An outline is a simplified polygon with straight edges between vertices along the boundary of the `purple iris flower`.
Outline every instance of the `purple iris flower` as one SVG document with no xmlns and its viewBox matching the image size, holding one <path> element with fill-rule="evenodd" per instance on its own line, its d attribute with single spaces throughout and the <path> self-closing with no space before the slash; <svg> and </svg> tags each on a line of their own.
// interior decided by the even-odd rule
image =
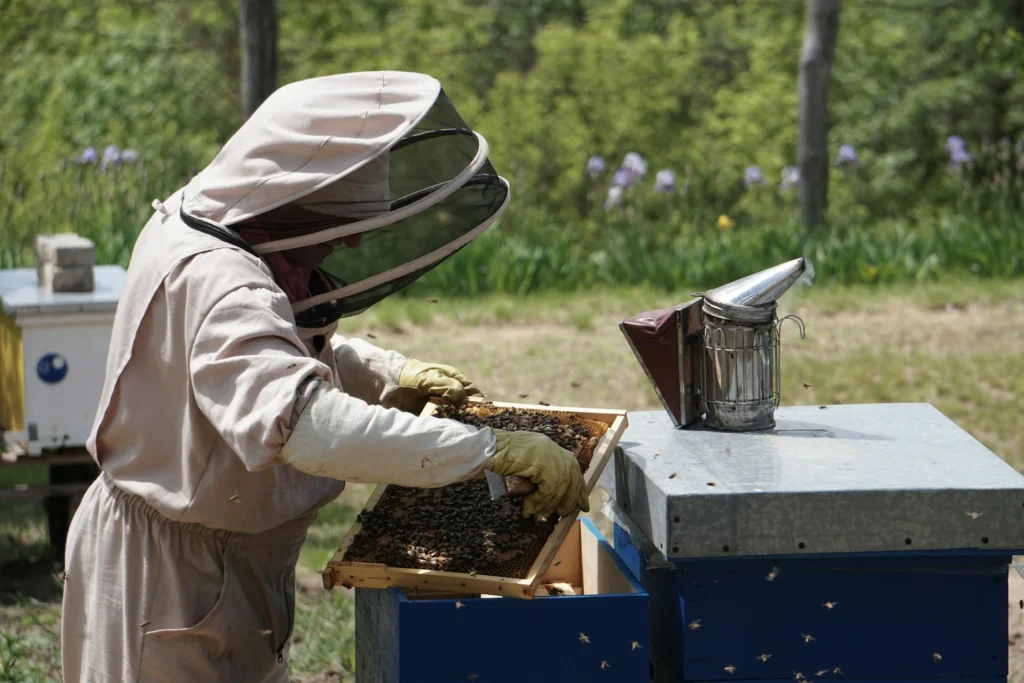
<svg viewBox="0 0 1024 683">
<path fill-rule="evenodd" d="M 622 186 L 614 186 L 609 189 L 607 199 L 604 206 L 605 210 L 607 211 L 617 205 L 622 201 L 624 191 Z"/>
<path fill-rule="evenodd" d="M 675 189 L 675 176 L 674 172 L 668 169 L 662 169 L 656 174 L 654 188 L 656 192 L 672 193 Z"/>
<path fill-rule="evenodd" d="M 604 159 L 597 155 L 595 155 L 590 157 L 587 163 L 587 172 L 589 176 L 593 178 L 603 173 L 606 168 L 606 163 Z"/>
<path fill-rule="evenodd" d="M 625 155 L 622 168 L 631 170 L 636 175 L 638 179 L 643 177 L 646 173 L 648 168 L 647 162 L 638 154 L 634 152 L 630 152 Z"/>
<path fill-rule="evenodd" d="M 109 145 L 104 149 L 101 167 L 105 171 L 109 163 L 110 164 L 114 164 L 120 166 L 120 152 L 117 146 L 113 145 Z"/>
<path fill-rule="evenodd" d="M 973 162 L 973 155 L 967 151 L 964 139 L 956 135 L 947 137 L 946 148 L 950 155 L 950 167 L 956 169 Z"/>
<path fill-rule="evenodd" d="M 749 166 L 745 169 L 744 176 L 744 186 L 748 187 L 752 185 L 762 185 L 768 183 L 764 177 L 762 172 L 758 166 Z"/>
<path fill-rule="evenodd" d="M 963 149 L 954 149 L 951 154 L 950 161 L 950 166 L 955 169 L 965 165 L 970 165 L 973 161 L 973 155 L 965 150 Z"/>
<path fill-rule="evenodd" d="M 631 169 L 622 166 L 615 174 L 613 178 L 613 184 L 618 187 L 627 187 L 635 184 L 638 179 L 637 174 Z"/>
<path fill-rule="evenodd" d="M 784 191 L 788 190 L 791 186 L 800 186 L 800 176 L 799 169 L 793 166 L 782 168 L 780 189 Z"/>
<path fill-rule="evenodd" d="M 836 163 L 840 166 L 857 164 L 858 158 L 853 145 L 847 144 L 840 147 Z"/>
<path fill-rule="evenodd" d="M 133 163 L 138 159 L 138 154 L 136 150 L 128 148 L 122 151 L 120 155 L 121 162 L 129 163 Z"/>
<path fill-rule="evenodd" d="M 97 151 L 92 147 L 85 149 L 81 156 L 75 162 L 80 165 L 87 164 L 94 164 L 98 159 Z"/>
</svg>

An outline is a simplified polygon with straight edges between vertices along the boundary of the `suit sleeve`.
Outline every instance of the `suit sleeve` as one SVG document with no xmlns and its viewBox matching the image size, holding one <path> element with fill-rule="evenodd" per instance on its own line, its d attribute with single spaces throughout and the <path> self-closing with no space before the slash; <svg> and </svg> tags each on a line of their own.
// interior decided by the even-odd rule
<svg viewBox="0 0 1024 683">
<path fill-rule="evenodd" d="M 399 375 L 406 359 L 403 355 L 395 351 L 381 349 L 363 340 L 336 335 L 331 341 L 338 374 L 338 384 L 344 392 L 370 404 L 387 404 L 390 396 L 398 392 Z"/>
<path fill-rule="evenodd" d="M 197 405 L 218 432 L 251 472 L 284 463 L 279 454 L 318 382 L 330 380 L 331 372 L 326 365 L 308 355 L 296 333 L 287 299 L 284 294 L 269 288 L 249 286 L 232 290 L 213 304 L 202 318 L 189 355 L 189 376 Z"/>
</svg>

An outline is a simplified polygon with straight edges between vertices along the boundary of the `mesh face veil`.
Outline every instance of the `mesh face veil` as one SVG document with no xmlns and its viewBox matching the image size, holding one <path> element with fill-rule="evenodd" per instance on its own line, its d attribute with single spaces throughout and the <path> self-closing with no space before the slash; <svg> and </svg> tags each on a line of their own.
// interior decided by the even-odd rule
<svg viewBox="0 0 1024 683">
<path fill-rule="evenodd" d="M 508 204 L 510 187 L 489 162 L 487 141 L 467 125 L 433 77 L 399 72 L 369 72 L 312 79 L 286 86 L 273 94 L 222 149 L 220 154 L 184 191 L 180 214 L 188 225 L 241 245 L 265 259 L 290 297 L 298 326 L 323 329 L 342 317 L 357 314 L 416 280 L 470 243 L 498 218 Z"/>
</svg>

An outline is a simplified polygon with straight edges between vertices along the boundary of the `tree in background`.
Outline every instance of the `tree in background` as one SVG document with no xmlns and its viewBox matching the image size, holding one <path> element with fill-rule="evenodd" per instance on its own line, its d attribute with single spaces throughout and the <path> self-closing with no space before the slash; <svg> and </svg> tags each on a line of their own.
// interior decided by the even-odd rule
<svg viewBox="0 0 1024 683">
<path fill-rule="evenodd" d="M 277 76 L 278 26 L 275 0 L 240 0 L 239 26 L 242 55 L 241 62 L 241 96 L 244 118 L 248 118 L 276 88 Z"/>
<path fill-rule="evenodd" d="M 798 168 L 802 185 L 800 193 L 800 213 L 802 222 L 809 227 L 815 227 L 824 221 L 827 208 L 830 157 L 828 149 L 828 95 L 839 30 L 840 0 L 808 0 L 805 38 L 800 53 L 798 143 Z"/>
<path fill-rule="evenodd" d="M 801 46 L 807 24 L 806 3 L 800 0 L 372 0 L 359 3 L 313 3 L 279 0 L 278 82 L 364 69 L 404 69 L 435 74 L 488 141 L 496 164 L 514 185 L 514 202 L 500 223 L 505 258 L 540 264 L 565 244 L 561 263 L 592 263 L 596 274 L 614 271 L 603 259 L 624 258 L 620 269 L 632 278 L 655 277 L 654 265 L 628 274 L 626 267 L 653 252 L 666 258 L 666 282 L 686 276 L 679 253 L 710 273 L 740 251 L 736 240 L 751 239 L 745 258 L 761 258 L 755 231 L 785 237 L 781 249 L 800 250 L 809 233 L 799 229 L 798 89 Z M 211 159 L 242 118 L 239 10 L 236 0 L 94 0 L 0 0 L 0 121 L 0 227 L 0 266 L 29 257 L 33 233 L 72 229 L 97 238 L 105 258 L 124 259 L 155 197 L 166 198 Z M 831 167 L 826 232 L 846 244 L 863 243 L 862 258 L 877 265 L 917 246 L 919 238 L 954 219 L 972 222 L 983 235 L 1021 222 L 1020 144 L 1024 144 L 1024 0 L 859 0 L 844 6 L 828 97 L 827 162 Z M 649 170 L 613 187 L 613 179 L 630 152 L 641 156 Z M 109 163 L 76 163 L 90 147 L 97 156 L 110 146 L 139 152 L 134 164 L 111 151 Z M 607 246 L 630 236 L 637 254 Z M 654 188 L 660 171 L 671 171 L 672 183 Z M 848 269 L 851 277 L 874 273 L 863 264 Z M 480 241 L 458 263 L 490 248 Z M 556 264 L 557 277 L 572 280 L 570 267 Z M 592 156 L 602 158 L 605 170 L 587 169 Z M 884 231 L 896 247 L 875 247 Z M 927 272 L 913 259 L 905 272 Z"/>
</svg>

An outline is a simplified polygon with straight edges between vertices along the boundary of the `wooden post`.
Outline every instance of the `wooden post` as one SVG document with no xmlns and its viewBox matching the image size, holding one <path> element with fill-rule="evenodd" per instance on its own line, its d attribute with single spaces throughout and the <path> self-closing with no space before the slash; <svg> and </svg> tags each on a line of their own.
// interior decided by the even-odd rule
<svg viewBox="0 0 1024 683">
<path fill-rule="evenodd" d="M 277 21 L 275 0 L 240 0 L 241 87 L 243 115 L 246 120 L 274 90 L 276 86 L 277 52 Z"/>
<path fill-rule="evenodd" d="M 798 85 L 799 98 L 798 163 L 801 181 L 800 194 L 800 218 L 806 227 L 818 226 L 824 219 L 827 206 L 829 159 L 827 144 L 828 126 L 827 102 L 829 85 L 838 36 L 840 0 L 808 0 L 806 33 L 801 51 Z"/>
</svg>

